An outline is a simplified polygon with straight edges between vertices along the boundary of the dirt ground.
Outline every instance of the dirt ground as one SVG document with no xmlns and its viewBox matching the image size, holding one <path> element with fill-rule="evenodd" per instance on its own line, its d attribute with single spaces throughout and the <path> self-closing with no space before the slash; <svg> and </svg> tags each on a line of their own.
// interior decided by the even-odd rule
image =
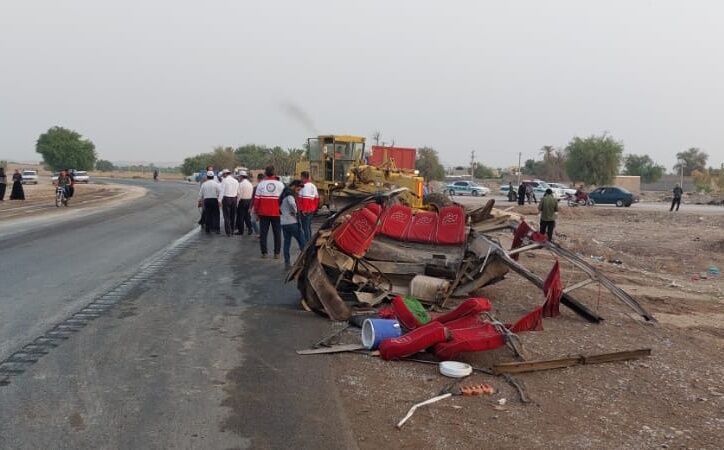
<svg viewBox="0 0 724 450">
<path fill-rule="evenodd" d="M 659 320 L 647 324 L 627 307 L 592 284 L 573 292 L 575 296 L 606 319 L 602 324 L 590 324 L 562 305 L 562 316 L 544 320 L 544 331 L 519 334 L 528 360 L 646 348 L 652 348 L 651 358 L 522 374 L 514 377 L 523 383 L 533 402 L 523 405 L 514 389 L 501 378 L 476 373 L 463 383 L 490 383 L 498 392 L 489 397 L 454 397 L 420 409 L 400 431 L 393 427 L 413 404 L 439 394 L 452 381 L 438 374 L 436 366 L 404 361 L 388 362 L 362 354 L 342 354 L 313 357 L 333 358 L 341 396 L 361 448 L 613 448 L 724 448 L 724 294 L 722 278 L 705 274 L 709 266 L 724 267 L 724 215 L 672 214 L 624 209 L 571 208 L 560 212 L 556 240 L 587 258 L 630 293 Z M 504 281 L 483 289 L 479 294 L 491 299 L 498 319 L 512 321 L 543 303 L 543 294 L 517 275 L 509 274 Z M 516 358 L 505 348 L 466 356 L 459 359 L 483 368 Z M 520 257 L 523 263 L 544 277 L 555 259 L 550 254 L 540 251 Z M 584 278 L 562 262 L 564 288 Z M 358 342 L 357 330 L 344 335 L 345 342 Z M 510 244 L 510 236 L 504 233 L 498 236 L 504 245 Z M 518 212 L 534 213 L 524 206 Z"/>
<path fill-rule="evenodd" d="M 137 188 L 127 186 L 113 185 L 76 184 L 74 196 L 70 200 L 69 208 L 55 206 L 55 188 L 48 182 L 41 181 L 38 185 L 23 185 L 26 200 L 9 200 L 10 184 L 4 202 L 0 202 L 0 220 L 13 219 L 48 213 L 109 202 L 125 195 L 131 191 L 135 192 Z"/>
</svg>

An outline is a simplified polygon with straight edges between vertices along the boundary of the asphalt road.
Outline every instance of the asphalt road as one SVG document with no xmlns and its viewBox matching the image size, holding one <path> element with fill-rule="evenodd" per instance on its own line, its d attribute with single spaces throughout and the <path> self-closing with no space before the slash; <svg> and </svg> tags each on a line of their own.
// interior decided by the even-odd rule
<svg viewBox="0 0 724 450">
<path fill-rule="evenodd" d="M 3 291 L 0 332 L 4 358 L 123 280 L 141 279 L 105 313 L 71 333 L 35 362 L 22 365 L 23 371 L 0 384 L 0 448 L 106 448 L 110 449 L 169 448 L 227 449 L 232 448 L 356 448 L 339 399 L 330 359 L 323 356 L 298 356 L 293 350 L 309 346 L 330 332 L 330 321 L 297 309 L 299 296 L 294 286 L 281 283 L 284 274 L 280 260 L 259 259 L 258 239 L 208 235 L 193 230 L 197 214 L 193 204 L 197 186 L 168 183 L 142 183 L 150 194 L 128 205 L 54 226 L 42 227 L 0 242 L 5 253 L 0 268 Z M 157 269 L 148 277 L 137 274 L 137 266 L 183 236 L 183 247 L 171 257 L 151 266 Z"/>
</svg>

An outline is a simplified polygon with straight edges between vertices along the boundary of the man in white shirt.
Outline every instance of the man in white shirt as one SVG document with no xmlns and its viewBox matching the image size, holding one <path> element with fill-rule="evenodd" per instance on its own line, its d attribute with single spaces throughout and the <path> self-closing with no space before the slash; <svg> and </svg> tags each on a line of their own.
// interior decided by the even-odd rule
<svg viewBox="0 0 724 450">
<path fill-rule="evenodd" d="M 235 230 L 236 210 L 237 209 L 239 182 L 233 177 L 228 169 L 224 169 L 222 181 L 220 186 L 221 190 L 219 197 L 221 203 L 224 220 L 224 226 L 226 235 L 231 236 Z"/>
<path fill-rule="evenodd" d="M 221 192 L 220 186 L 214 179 L 214 171 L 208 171 L 206 181 L 202 183 L 199 194 L 199 200 L 203 207 L 202 225 L 203 225 L 207 234 L 214 230 L 218 234 L 220 233 L 219 218 L 219 197 Z"/>
<path fill-rule="evenodd" d="M 238 234 L 244 235 L 245 224 L 249 236 L 252 235 L 252 226 L 250 214 L 250 210 L 252 203 L 254 189 L 252 184 L 249 180 L 247 171 L 241 170 L 239 174 L 240 181 L 237 195 L 239 200 L 237 211 L 236 225 L 238 230 Z"/>
</svg>

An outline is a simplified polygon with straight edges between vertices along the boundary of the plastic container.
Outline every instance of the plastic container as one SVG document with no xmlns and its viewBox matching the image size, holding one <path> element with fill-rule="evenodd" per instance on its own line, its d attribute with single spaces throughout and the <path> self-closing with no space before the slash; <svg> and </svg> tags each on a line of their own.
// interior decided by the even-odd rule
<svg viewBox="0 0 724 450">
<path fill-rule="evenodd" d="M 439 366 L 440 373 L 445 376 L 453 378 L 462 378 L 471 375 L 473 370 L 471 365 L 465 363 L 454 361 L 442 361 Z"/>
<path fill-rule="evenodd" d="M 375 319 L 371 318 L 365 320 L 362 327 L 361 339 L 363 346 L 367 349 L 372 350 L 377 349 L 380 343 L 384 340 L 401 336 L 401 330 L 399 322 L 396 320 L 384 319 Z"/>
</svg>

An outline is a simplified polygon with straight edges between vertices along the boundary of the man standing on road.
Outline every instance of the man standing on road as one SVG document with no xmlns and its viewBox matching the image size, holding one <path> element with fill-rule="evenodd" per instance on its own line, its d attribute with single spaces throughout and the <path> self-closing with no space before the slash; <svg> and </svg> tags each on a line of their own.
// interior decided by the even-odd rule
<svg viewBox="0 0 724 450">
<path fill-rule="evenodd" d="M 521 183 L 518 188 L 518 205 L 522 206 L 523 204 L 524 206 L 526 191 L 526 187 L 525 183 Z"/>
<path fill-rule="evenodd" d="M 265 173 L 265 177 L 257 186 L 253 203 L 253 207 L 255 212 L 259 218 L 260 234 L 260 243 L 261 257 L 266 258 L 268 253 L 267 240 L 270 225 L 272 228 L 274 243 L 274 258 L 279 259 L 281 248 L 281 233 L 279 199 L 283 191 L 285 186 L 275 175 L 275 171 L 274 166 L 266 166 Z"/>
<path fill-rule="evenodd" d="M 673 190 L 673 197 L 671 205 L 670 212 L 674 210 L 674 205 L 676 205 L 676 211 L 678 211 L 683 193 L 683 190 L 678 182 L 676 185 Z"/>
<path fill-rule="evenodd" d="M 299 207 L 301 231 L 304 242 L 308 242 L 311 239 L 312 231 L 311 227 L 312 219 L 319 206 L 319 196 L 317 188 L 311 181 L 309 172 L 303 171 L 301 174 L 301 181 L 303 185 L 299 193 Z"/>
<path fill-rule="evenodd" d="M 239 182 L 233 177 L 228 169 L 224 169 L 222 174 L 221 191 L 220 197 L 224 222 L 225 232 L 227 236 L 232 236 L 235 229 L 236 212 L 238 199 Z"/>
<path fill-rule="evenodd" d="M 250 210 L 253 197 L 253 192 L 254 188 L 249 180 L 247 171 L 241 170 L 239 173 L 240 180 L 238 190 L 238 196 L 239 200 L 237 212 L 237 224 L 238 233 L 243 236 L 244 234 L 245 224 L 249 235 L 252 235 L 252 225 L 250 217 Z"/>
<path fill-rule="evenodd" d="M 556 214 L 558 210 L 558 201 L 554 198 L 552 189 L 548 188 L 545 192 L 544 196 L 538 206 L 540 213 L 540 232 L 547 234 L 549 241 L 552 241 L 553 233 L 555 226 Z"/>
<path fill-rule="evenodd" d="M 208 179 L 202 184 L 199 194 L 199 200 L 203 207 L 203 223 L 206 233 L 210 233 L 213 229 L 218 235 L 220 233 L 219 220 L 219 210 L 221 190 L 219 184 L 214 180 L 215 176 L 213 171 L 208 171 L 206 174 Z"/>
</svg>

